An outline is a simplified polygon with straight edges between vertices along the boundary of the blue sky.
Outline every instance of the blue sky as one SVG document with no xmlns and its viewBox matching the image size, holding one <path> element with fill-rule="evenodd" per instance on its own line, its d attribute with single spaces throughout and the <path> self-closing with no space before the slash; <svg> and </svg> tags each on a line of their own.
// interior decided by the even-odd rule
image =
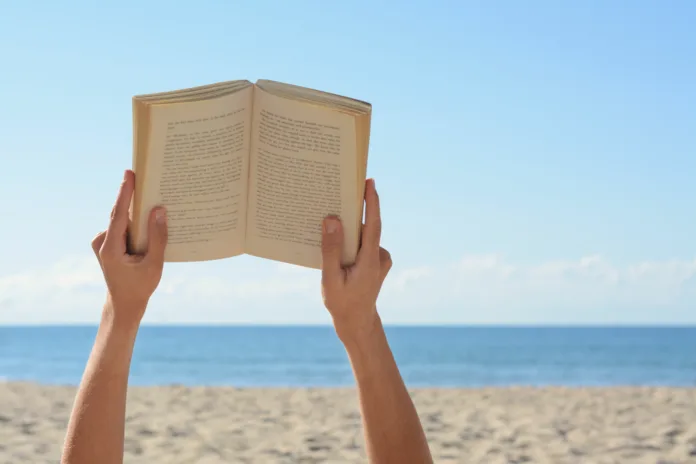
<svg viewBox="0 0 696 464">
<path fill-rule="evenodd" d="M 195 2 L 183 7 L 171 2 L 116 2 L 110 5 L 87 2 L 8 2 L 0 17 L 0 155 L 4 168 L 0 184 L 3 248 L 0 254 L 0 323 L 97 322 L 104 289 L 88 243 L 105 226 L 123 169 L 131 166 L 131 95 L 237 79 L 268 78 L 340 93 L 372 102 L 374 109 L 368 174 L 376 178 L 383 205 L 385 243 L 396 263 L 379 305 L 386 321 L 396 323 L 696 323 L 696 58 L 696 5 L 691 1 L 537 2 Z M 242 256 L 225 262 L 168 265 L 163 284 L 145 318 L 149 322 L 328 323 L 318 296 L 318 273 Z"/>
</svg>

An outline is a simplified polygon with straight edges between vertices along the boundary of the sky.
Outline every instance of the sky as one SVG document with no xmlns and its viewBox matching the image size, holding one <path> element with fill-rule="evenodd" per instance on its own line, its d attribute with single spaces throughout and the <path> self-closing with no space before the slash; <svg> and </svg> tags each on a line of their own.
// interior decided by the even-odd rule
<svg viewBox="0 0 696 464">
<path fill-rule="evenodd" d="M 198 2 L 5 2 L 0 19 L 0 242 L 0 324 L 97 323 L 106 289 L 89 242 L 106 225 L 123 171 L 131 167 L 132 141 L 131 96 L 237 79 L 273 79 L 355 97 L 374 104 L 368 175 L 375 178 L 383 208 L 383 244 L 392 254 L 395 263 L 378 303 L 384 321 L 394 324 L 696 324 L 696 12 L 694 1 L 471 2 L 303 2 Z M 169 264 L 144 319 L 146 323 L 322 324 L 331 322 L 319 296 L 319 272 L 245 256 L 216 262 Z"/>
</svg>

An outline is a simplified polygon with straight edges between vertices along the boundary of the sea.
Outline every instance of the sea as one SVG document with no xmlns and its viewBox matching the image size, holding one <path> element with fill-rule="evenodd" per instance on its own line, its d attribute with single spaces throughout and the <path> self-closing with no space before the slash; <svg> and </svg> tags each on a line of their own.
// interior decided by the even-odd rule
<svg viewBox="0 0 696 464">
<path fill-rule="evenodd" d="M 696 386 L 696 327 L 408 327 L 387 327 L 388 337 L 402 374 L 409 387 L 547 386 L 598 386 L 633 385 Z M 353 377 L 345 352 L 331 327 L 207 326 L 143 326 L 138 336 L 129 380 L 135 385 L 222 385 L 242 387 L 335 387 L 353 385 Z M 96 333 L 96 326 L 57 326 L 53 327 L 0 327 L 0 380 L 5 381 L 29 381 L 50 384 L 75 385 L 79 382 Z"/>
</svg>

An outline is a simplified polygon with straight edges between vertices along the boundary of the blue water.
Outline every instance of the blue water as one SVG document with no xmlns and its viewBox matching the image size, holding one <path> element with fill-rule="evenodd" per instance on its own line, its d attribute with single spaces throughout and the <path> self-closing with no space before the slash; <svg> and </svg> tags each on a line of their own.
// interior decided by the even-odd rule
<svg viewBox="0 0 696 464">
<path fill-rule="evenodd" d="M 403 376 L 409 386 L 596 385 L 657 385 L 696 386 L 696 328 L 549 328 L 391 327 L 386 330 Z M 166 384 L 260 386 L 340 386 L 352 384 L 352 374 L 344 351 L 330 327 L 142 327 L 137 341 L 131 373 L 131 383 L 143 385 Z M 95 327 L 0 327 L 0 379 L 35 381 L 56 384 L 78 384 L 96 332 Z"/>
</svg>

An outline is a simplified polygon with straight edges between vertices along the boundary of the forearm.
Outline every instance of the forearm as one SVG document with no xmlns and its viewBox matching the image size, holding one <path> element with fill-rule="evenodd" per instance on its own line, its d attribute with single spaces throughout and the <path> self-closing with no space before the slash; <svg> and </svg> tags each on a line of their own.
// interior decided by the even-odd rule
<svg viewBox="0 0 696 464">
<path fill-rule="evenodd" d="M 364 425 L 367 450 L 370 462 L 377 464 L 398 462 L 404 464 L 412 463 L 423 464 L 432 462 L 428 444 L 415 408 L 400 374 L 387 340 L 381 321 L 377 318 L 371 332 L 343 340 L 352 365 L 357 384 Z"/>
<path fill-rule="evenodd" d="M 131 359 L 138 325 L 117 323 L 113 317 L 113 313 L 107 305 L 102 317 L 93 348 L 77 393 L 66 437 L 62 460 L 62 464 L 119 464 L 123 462 L 123 450 L 127 386 Z"/>
</svg>

